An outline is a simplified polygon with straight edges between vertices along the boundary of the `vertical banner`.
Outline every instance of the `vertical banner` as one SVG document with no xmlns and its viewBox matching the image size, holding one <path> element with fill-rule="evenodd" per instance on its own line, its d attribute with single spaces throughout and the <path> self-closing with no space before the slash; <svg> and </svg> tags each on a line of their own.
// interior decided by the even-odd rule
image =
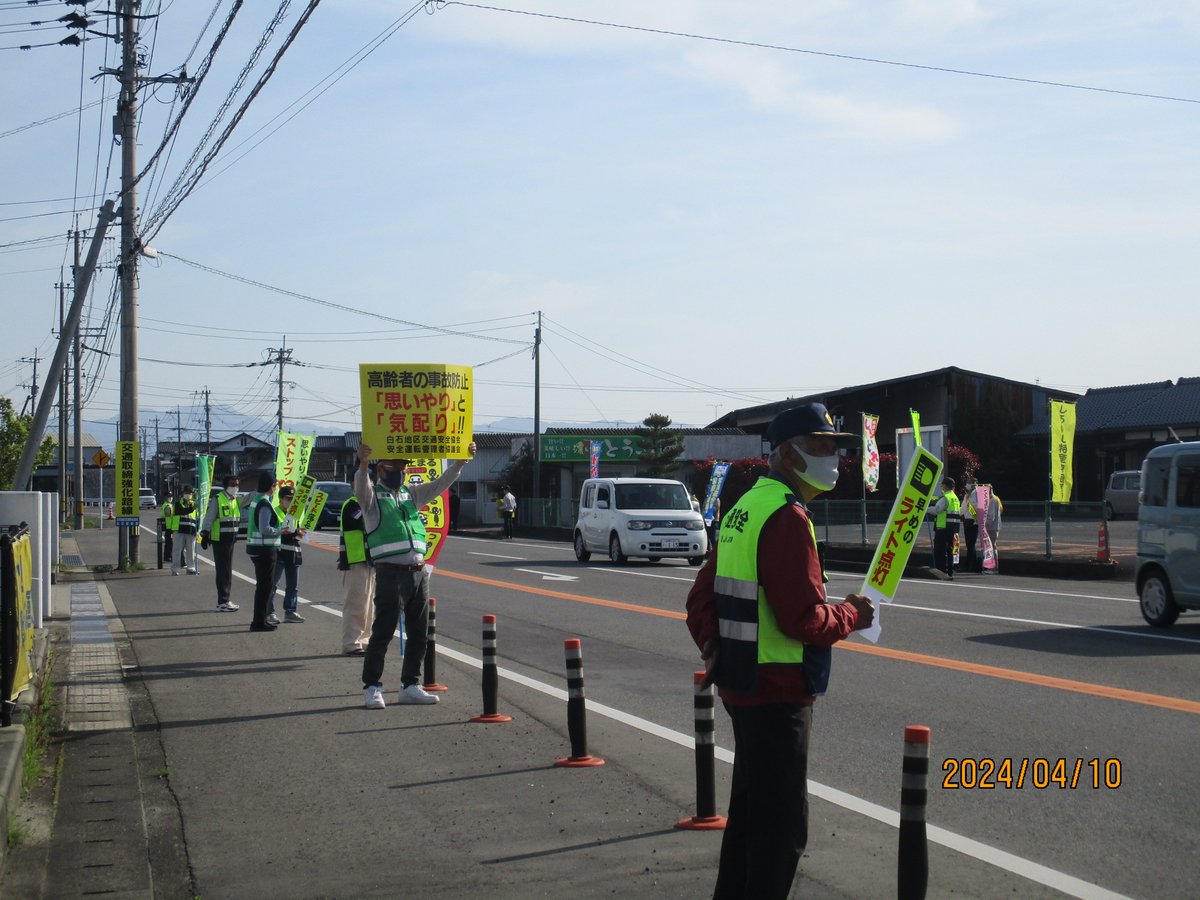
<svg viewBox="0 0 1200 900">
<path fill-rule="evenodd" d="M 590 442 L 590 477 L 595 478 L 599 477 L 599 471 L 598 466 L 601 449 L 601 443 L 594 440 Z"/>
<path fill-rule="evenodd" d="M 116 525 L 121 526 L 136 527 L 140 525 L 139 497 L 140 473 L 140 445 L 138 441 L 117 441 L 116 446 L 116 487 L 115 491 L 116 511 Z"/>
<path fill-rule="evenodd" d="M 426 564 L 432 566 L 435 562 L 449 529 L 448 514 L 448 491 L 444 491 L 421 508 L 419 515 L 426 529 L 427 537 Z M 438 459 L 413 459 L 405 469 L 406 484 L 413 485 L 428 483 L 437 479 L 442 473 L 442 461 Z"/>
<path fill-rule="evenodd" d="M 362 440 L 372 448 L 376 458 L 409 459 L 467 459 L 473 431 L 472 404 L 473 369 L 467 366 L 418 363 L 397 363 L 393 364 L 359 364 L 362 409 Z"/>
<path fill-rule="evenodd" d="M 3 653 L 14 652 L 8 695 L 0 697 L 5 702 L 14 701 L 32 682 L 31 662 L 35 628 L 32 545 L 30 535 L 26 533 L 17 539 L 4 535 L 4 544 L 0 551 L 3 572 L 0 593 L 4 598 L 3 605 L 12 604 L 12 615 L 9 621 L 15 626 L 15 635 L 9 637 Z M 7 707 L 4 712 L 5 724 L 11 724 Z"/>
<path fill-rule="evenodd" d="M 716 505 L 731 465 L 727 462 L 718 462 L 714 464 L 706 491 L 704 503 L 702 507 L 702 515 L 706 523 L 711 523 L 715 516 Z"/>
<path fill-rule="evenodd" d="M 912 422 L 914 437 L 917 447 L 921 447 L 921 435 L 920 416 L 919 411 L 910 408 L 910 415 Z"/>
<path fill-rule="evenodd" d="M 874 621 L 871 627 L 858 633 L 873 642 L 877 642 L 881 633 L 880 602 L 891 602 L 894 598 L 905 567 L 914 547 L 932 494 L 940 482 L 942 463 L 923 448 L 917 447 L 907 471 L 869 568 L 861 592 L 876 604 Z"/>
<path fill-rule="evenodd" d="M 976 492 L 977 496 L 976 511 L 976 518 L 978 530 L 978 538 L 982 554 L 982 568 L 986 571 L 994 570 L 997 565 L 995 547 L 986 526 L 989 508 L 992 502 L 991 485 L 977 485 Z"/>
<path fill-rule="evenodd" d="M 862 418 L 863 452 L 862 461 L 863 479 L 866 490 L 873 492 L 877 491 L 880 474 L 880 461 L 877 440 L 877 433 L 879 422 L 879 416 L 863 413 Z"/>
<path fill-rule="evenodd" d="M 316 436 L 280 431 L 278 435 L 277 450 L 275 464 L 276 479 L 281 486 L 296 486 L 302 476 L 306 475 Z"/>
<path fill-rule="evenodd" d="M 203 523 L 207 508 L 213 480 L 213 467 L 216 457 L 201 454 L 196 457 L 195 469 L 196 473 L 197 521 Z"/>
<path fill-rule="evenodd" d="M 1076 420 L 1076 411 L 1075 404 L 1063 401 L 1050 401 L 1050 457 L 1051 503 L 1069 503 L 1073 486 L 1073 448 Z"/>
<path fill-rule="evenodd" d="M 315 531 L 320 516 L 325 506 L 328 499 L 328 494 L 320 490 L 314 490 L 312 493 L 312 498 L 300 524 L 301 528 L 306 531 Z"/>
<path fill-rule="evenodd" d="M 285 512 L 290 517 L 297 522 L 302 520 L 307 506 L 313 493 L 316 482 L 311 476 L 301 475 L 297 483 L 292 503 Z"/>
</svg>

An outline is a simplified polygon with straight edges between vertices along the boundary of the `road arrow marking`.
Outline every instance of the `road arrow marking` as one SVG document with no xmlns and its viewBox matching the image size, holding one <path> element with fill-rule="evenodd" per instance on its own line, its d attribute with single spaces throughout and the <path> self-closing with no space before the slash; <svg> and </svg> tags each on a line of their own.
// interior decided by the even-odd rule
<svg viewBox="0 0 1200 900">
<path fill-rule="evenodd" d="M 573 582 L 578 580 L 578 576 L 573 576 L 555 573 L 548 573 L 535 570 L 518 568 L 514 570 L 542 576 L 543 580 L 558 581 L 568 581 Z"/>
</svg>

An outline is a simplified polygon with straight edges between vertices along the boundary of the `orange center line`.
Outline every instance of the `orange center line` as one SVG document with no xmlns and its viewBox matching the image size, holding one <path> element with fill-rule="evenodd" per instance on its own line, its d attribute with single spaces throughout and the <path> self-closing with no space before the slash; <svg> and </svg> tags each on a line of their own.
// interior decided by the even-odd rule
<svg viewBox="0 0 1200 900">
<path fill-rule="evenodd" d="M 1200 715 L 1200 702 L 1101 685 L 976 663 L 858 643 L 840 642 L 836 648 L 883 658 L 940 668 L 1020 683 Z M 437 574 L 450 578 L 498 588 L 677 620 L 686 620 L 686 614 L 682 612 L 517 584 L 454 572 L 439 568 Z"/>
</svg>

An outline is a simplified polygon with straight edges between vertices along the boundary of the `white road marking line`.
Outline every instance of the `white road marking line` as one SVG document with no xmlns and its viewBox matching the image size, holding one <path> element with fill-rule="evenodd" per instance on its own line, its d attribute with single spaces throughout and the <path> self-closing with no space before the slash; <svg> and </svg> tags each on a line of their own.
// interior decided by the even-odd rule
<svg viewBox="0 0 1200 900">
<path fill-rule="evenodd" d="M 679 581 L 689 583 L 694 582 L 696 576 L 688 577 L 683 577 L 659 574 L 625 569 L 589 566 L 588 569 L 593 571 L 604 572 L 642 577 Z"/>
<path fill-rule="evenodd" d="M 527 559 L 524 557 L 520 557 L 497 554 L 474 551 L 468 551 L 469 555 L 481 556 L 495 558 L 521 561 Z"/>
<path fill-rule="evenodd" d="M 1082 900 L 1130 900 L 1125 896 L 964 836 L 932 825 L 927 825 L 927 838 L 933 842 Z M 895 828 L 899 827 L 899 812 L 873 803 L 826 785 L 809 780 L 808 789 L 813 795 L 846 809 L 861 814 Z M 688 749 L 695 748 L 694 737 L 589 699 L 587 705 L 589 711 Z M 497 667 L 498 676 L 507 680 L 563 701 L 568 700 L 566 691 L 505 668 Z M 482 669 L 482 660 L 447 647 L 444 642 L 438 642 L 438 653 L 477 669 Z M 716 758 L 728 764 L 733 762 L 733 752 L 718 746 L 715 751 Z"/>
<path fill-rule="evenodd" d="M 578 576 L 567 575 L 555 573 L 549 573 L 536 570 L 520 568 L 514 570 L 537 575 L 541 575 L 543 580 L 556 581 L 566 581 L 571 582 L 578 581 Z"/>
</svg>

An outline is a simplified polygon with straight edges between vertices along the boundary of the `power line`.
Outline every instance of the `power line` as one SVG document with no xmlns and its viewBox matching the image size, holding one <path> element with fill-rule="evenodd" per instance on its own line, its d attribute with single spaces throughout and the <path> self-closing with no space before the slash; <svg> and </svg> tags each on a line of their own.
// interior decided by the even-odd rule
<svg viewBox="0 0 1200 900">
<path fill-rule="evenodd" d="M 727 38 L 573 17 L 464 2 L 460 0 L 432 0 L 438 10 L 447 6 L 460 6 L 490 11 L 633 31 L 687 39 L 823 57 L 842 60 L 936 72 L 938 73 L 999 80 L 1035 85 L 1175 102 L 1200 104 L 1200 98 L 1179 97 L 1142 92 L 992 73 L 838 53 Z"/>
</svg>

